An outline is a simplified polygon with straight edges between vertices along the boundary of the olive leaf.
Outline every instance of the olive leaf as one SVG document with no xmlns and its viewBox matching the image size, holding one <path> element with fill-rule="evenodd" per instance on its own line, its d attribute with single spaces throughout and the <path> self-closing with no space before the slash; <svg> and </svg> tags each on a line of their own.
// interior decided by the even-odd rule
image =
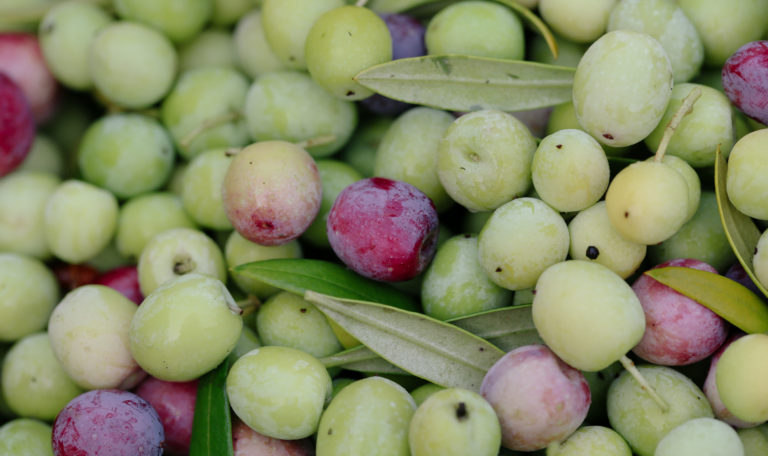
<svg viewBox="0 0 768 456">
<path fill-rule="evenodd" d="M 385 96 L 405 102 L 429 106 L 440 109 L 462 111 L 473 111 L 483 109 L 496 109 L 506 111 L 518 111 L 552 106 L 571 100 L 574 68 L 532 62 L 457 55 L 432 55 L 396 60 L 371 67 L 357 74 L 354 79 L 362 85 Z"/>
<path fill-rule="evenodd" d="M 761 233 L 751 218 L 737 210 L 730 201 L 727 195 L 727 166 L 725 158 L 718 145 L 716 152 L 715 171 L 715 192 L 720 218 L 727 238 L 737 258 L 750 278 L 764 295 L 768 297 L 768 290 L 759 282 L 754 271 L 752 259 Z"/>
<path fill-rule="evenodd" d="M 343 368 L 347 370 L 369 373 L 393 373 L 402 374 L 406 372 L 390 363 L 364 345 L 361 345 L 324 357 L 318 359 L 326 368 L 337 367 Z"/>
<path fill-rule="evenodd" d="M 377 303 L 335 298 L 308 290 L 303 297 L 315 305 L 331 319 L 377 354 L 394 365 L 415 376 L 445 387 L 460 387 L 478 392 L 486 371 L 504 355 L 503 351 L 486 341 L 462 329 L 419 313 L 406 311 Z"/>
<path fill-rule="evenodd" d="M 373 10 L 386 13 L 398 13 L 403 12 L 417 17 L 432 16 L 437 12 L 447 6 L 461 0 L 370 0 L 369 7 Z M 556 42 L 553 34 L 546 24 L 535 14 L 527 7 L 514 0 L 493 0 L 508 7 L 517 13 L 525 23 L 543 37 L 554 57 L 557 58 L 558 54 Z"/>
<path fill-rule="evenodd" d="M 190 456 L 230 456 L 234 455 L 232 440 L 232 427 L 229 401 L 225 389 L 226 380 L 230 364 L 229 357 L 217 367 L 200 378 L 197 392 L 190 445 Z"/>
<path fill-rule="evenodd" d="M 236 266 L 233 270 L 248 277 L 259 280 L 283 290 L 299 294 L 303 294 L 308 290 L 340 298 L 356 299 L 386 304 L 406 310 L 417 310 L 418 306 L 414 299 L 405 293 L 389 285 L 365 278 L 338 264 L 314 259 L 298 258 L 300 259 L 273 259 L 247 263 Z"/>
<path fill-rule="evenodd" d="M 506 352 L 525 345 L 543 343 L 534 325 L 531 310 L 532 305 L 528 304 L 496 309 L 454 319 L 447 321 L 452 324 L 488 341 L 500 349 Z"/>
<path fill-rule="evenodd" d="M 488 341 L 503 351 L 507 352 L 524 345 L 543 343 L 533 323 L 530 305 L 521 305 L 487 311 L 453 319 L 446 321 L 452 324 Z M 349 370 L 371 373 L 402 373 L 403 371 L 380 357 L 375 352 L 364 346 L 359 346 L 319 359 L 327 367 L 339 367 Z"/>
<path fill-rule="evenodd" d="M 768 332 L 768 308 L 759 296 L 734 280 L 716 273 L 685 267 L 666 267 L 647 270 L 645 274 L 703 305 L 735 326 L 748 333 L 761 333 Z"/>
</svg>

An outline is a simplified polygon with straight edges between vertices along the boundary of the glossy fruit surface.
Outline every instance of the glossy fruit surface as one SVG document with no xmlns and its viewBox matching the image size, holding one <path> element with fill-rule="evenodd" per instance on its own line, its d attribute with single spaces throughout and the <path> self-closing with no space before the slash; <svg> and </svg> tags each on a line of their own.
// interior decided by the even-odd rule
<svg viewBox="0 0 768 456">
<path fill-rule="evenodd" d="M 295 144 L 283 141 L 262 141 L 250 145 L 240 151 L 230 163 L 222 188 L 222 200 L 228 218 L 236 230 L 246 239 L 264 245 L 278 245 L 287 243 L 299 237 L 313 221 L 320 207 L 321 202 L 322 186 L 316 164 L 307 151 Z"/>
<path fill-rule="evenodd" d="M 28 154 L 33 142 L 35 133 L 35 121 L 28 103 L 20 87 L 7 75 L 0 73 L 0 177 L 8 174 L 21 164 Z"/>
<path fill-rule="evenodd" d="M 164 431 L 157 414 L 150 404 L 135 394 L 120 390 L 93 390 L 74 398 L 57 417 L 53 426 L 53 447 L 55 456 L 75 456 L 82 455 L 105 456 L 158 456 L 163 453 Z"/>
<path fill-rule="evenodd" d="M 329 213 L 327 224 L 329 241 L 336 255 L 351 268 L 362 275 L 381 281 L 398 281 L 412 278 L 424 270 L 433 257 L 436 250 L 438 219 L 434 204 L 425 194 L 406 182 L 377 177 L 358 181 L 349 186 L 340 193 Z"/>
</svg>

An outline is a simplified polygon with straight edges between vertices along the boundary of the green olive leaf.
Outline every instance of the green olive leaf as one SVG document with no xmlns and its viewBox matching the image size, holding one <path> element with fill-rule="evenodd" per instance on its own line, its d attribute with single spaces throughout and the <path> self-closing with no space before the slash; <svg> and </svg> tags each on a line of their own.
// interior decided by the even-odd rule
<svg viewBox="0 0 768 456">
<path fill-rule="evenodd" d="M 365 87 L 390 98 L 440 109 L 460 111 L 474 111 L 484 109 L 496 109 L 504 111 L 519 111 L 553 106 L 571 100 L 574 68 L 532 62 L 457 55 L 432 55 L 396 60 L 371 67 L 357 74 L 354 79 Z"/>
<path fill-rule="evenodd" d="M 445 7 L 460 0 L 371 0 L 368 5 L 374 11 L 386 13 L 399 13 L 403 12 L 418 17 L 430 17 Z M 508 7 L 517 13 L 524 20 L 527 25 L 541 35 L 545 40 L 555 59 L 558 55 L 557 45 L 554 36 L 549 28 L 538 16 L 525 6 L 514 0 L 493 0 Z"/>
<path fill-rule="evenodd" d="M 283 290 L 302 295 L 308 290 L 340 298 L 354 299 L 382 303 L 405 310 L 416 311 L 418 307 L 417 303 L 409 295 L 386 284 L 365 278 L 338 264 L 314 259 L 298 258 L 300 259 L 273 259 L 241 264 L 232 269 L 236 272 L 257 279 Z"/>
<path fill-rule="evenodd" d="M 530 304 L 517 306 L 501 308 L 452 319 L 447 321 L 454 325 L 488 341 L 503 351 L 507 352 L 524 345 L 543 343 L 533 323 Z M 402 373 L 403 371 L 384 360 L 366 346 L 362 345 L 319 359 L 327 367 L 339 367 L 349 370 L 372 373 Z"/>
<path fill-rule="evenodd" d="M 531 304 L 496 309 L 449 320 L 448 322 L 480 337 L 506 352 L 525 345 L 544 343 L 533 324 Z"/>
<path fill-rule="evenodd" d="M 761 333 L 768 332 L 768 308 L 759 296 L 737 282 L 719 274 L 692 268 L 682 267 L 666 267 L 651 269 L 643 273 L 703 305 L 735 326 L 748 333 Z"/>
<path fill-rule="evenodd" d="M 340 367 L 347 370 L 370 373 L 406 374 L 406 372 L 383 359 L 377 354 L 364 345 L 360 345 L 319 359 L 327 368 L 336 367 Z"/>
<path fill-rule="evenodd" d="M 738 260 L 748 275 L 763 294 L 768 297 L 768 291 L 757 278 L 753 266 L 753 256 L 761 233 L 751 218 L 737 210 L 730 201 L 727 195 L 727 165 L 726 160 L 718 146 L 716 151 L 715 172 L 715 191 L 719 214 L 726 236 Z"/>
<path fill-rule="evenodd" d="M 200 378 L 197 392 L 190 445 L 190 456 L 233 456 L 232 430 L 230 407 L 225 387 L 230 364 L 229 357 L 217 367 Z"/>
<path fill-rule="evenodd" d="M 460 387 L 478 392 L 486 371 L 504 355 L 503 351 L 483 339 L 453 325 L 432 318 L 420 313 L 406 311 L 377 303 L 335 298 L 308 290 L 303 297 L 315 305 L 331 319 L 374 352 L 394 365 L 415 376 L 445 387 Z"/>
</svg>

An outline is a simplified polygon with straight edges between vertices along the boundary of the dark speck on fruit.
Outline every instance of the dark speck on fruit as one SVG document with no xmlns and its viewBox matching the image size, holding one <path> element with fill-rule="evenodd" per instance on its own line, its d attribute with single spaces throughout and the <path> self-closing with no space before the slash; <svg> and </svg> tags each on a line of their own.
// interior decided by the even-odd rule
<svg viewBox="0 0 768 456">
<path fill-rule="evenodd" d="M 624 217 L 627 218 L 629 217 L 629 212 L 627 211 L 624 212 Z"/>
<path fill-rule="evenodd" d="M 327 435 L 332 435 L 333 433 L 333 432 L 332 428 L 329 428 L 327 432 Z"/>
<path fill-rule="evenodd" d="M 471 238 L 472 236 L 472 235 L 468 233 L 463 235 L 465 236 L 463 237 L 467 238 Z"/>
<path fill-rule="evenodd" d="M 348 36 L 350 36 L 351 38 L 352 34 L 350 31 L 349 31 L 347 31 Z"/>
<path fill-rule="evenodd" d="M 466 408 L 466 404 L 463 402 L 461 402 L 457 404 L 456 409 L 456 416 L 459 421 L 462 421 L 468 419 L 468 412 Z"/>
<path fill-rule="evenodd" d="M 346 96 L 354 96 L 355 94 L 355 92 L 351 90 L 350 90 L 346 92 Z"/>
<path fill-rule="evenodd" d="M 501 267 L 497 267 L 495 271 L 498 272 L 502 272 L 502 268 Z"/>
<path fill-rule="evenodd" d="M 305 308 L 301 308 L 300 311 L 300 313 L 306 313 L 307 311 L 307 309 Z"/>
<path fill-rule="evenodd" d="M 604 133 L 603 136 L 605 138 L 611 140 L 615 139 L 614 138 L 610 133 Z"/>
<path fill-rule="evenodd" d="M 593 246 L 588 246 L 586 250 L 586 255 L 589 259 L 593 260 L 597 259 L 599 255 L 599 251 L 597 247 Z"/>
<path fill-rule="evenodd" d="M 562 148 L 562 144 L 557 144 L 556 147 L 557 149 L 561 149 Z"/>
</svg>

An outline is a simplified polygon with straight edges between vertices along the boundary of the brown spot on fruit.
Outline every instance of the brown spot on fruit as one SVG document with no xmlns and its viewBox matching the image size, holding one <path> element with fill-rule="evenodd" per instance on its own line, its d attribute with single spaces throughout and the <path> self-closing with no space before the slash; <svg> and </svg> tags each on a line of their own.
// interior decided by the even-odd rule
<svg viewBox="0 0 768 456">
<path fill-rule="evenodd" d="M 463 402 L 459 402 L 456 407 L 456 416 L 459 421 L 463 421 L 468 419 L 468 414 L 469 416 L 466 406 L 467 405 Z"/>
</svg>

